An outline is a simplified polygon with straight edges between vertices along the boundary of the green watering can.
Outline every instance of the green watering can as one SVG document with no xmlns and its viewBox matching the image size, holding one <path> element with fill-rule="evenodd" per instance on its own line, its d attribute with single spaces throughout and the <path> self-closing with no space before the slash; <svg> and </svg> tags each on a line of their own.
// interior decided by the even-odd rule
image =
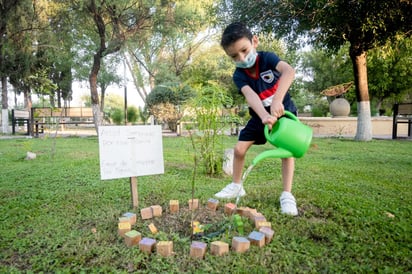
<svg viewBox="0 0 412 274">
<path fill-rule="evenodd" d="M 303 156 L 307 151 L 311 143 L 312 137 L 312 128 L 300 122 L 298 118 L 292 113 L 288 111 L 285 111 L 285 117 L 281 117 L 274 125 L 271 132 L 266 124 L 264 131 L 267 141 L 278 148 L 266 151 L 256 156 L 252 163 L 255 165 L 262 160 L 268 158 L 288 158 L 292 157 L 299 158 Z"/>
</svg>

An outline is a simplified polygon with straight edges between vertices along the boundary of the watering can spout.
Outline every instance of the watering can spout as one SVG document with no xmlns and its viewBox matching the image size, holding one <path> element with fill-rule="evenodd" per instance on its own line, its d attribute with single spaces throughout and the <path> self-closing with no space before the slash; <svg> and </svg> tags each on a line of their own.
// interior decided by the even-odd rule
<svg viewBox="0 0 412 274">
<path fill-rule="evenodd" d="M 264 128 L 264 133 L 267 140 L 270 144 L 274 145 L 277 149 L 265 151 L 258 155 L 253 161 L 253 165 L 255 165 L 262 160 L 268 158 L 291 158 L 289 157 L 299 158 L 303 156 L 309 148 L 312 138 L 312 129 L 309 127 L 301 123 L 297 117 L 292 113 L 288 111 L 285 111 L 285 117 L 281 117 L 274 125 L 271 132 L 266 124 Z"/>
<path fill-rule="evenodd" d="M 278 149 L 268 150 L 263 152 L 254 158 L 252 164 L 255 165 L 261 161 L 268 158 L 288 158 L 293 157 L 293 155 L 290 151 L 280 148 L 276 148 Z"/>
</svg>

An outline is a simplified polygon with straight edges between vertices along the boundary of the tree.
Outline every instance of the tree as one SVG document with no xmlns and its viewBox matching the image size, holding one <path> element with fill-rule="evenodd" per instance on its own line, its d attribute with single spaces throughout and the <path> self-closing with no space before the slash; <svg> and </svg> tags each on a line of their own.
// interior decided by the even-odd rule
<svg viewBox="0 0 412 274">
<path fill-rule="evenodd" d="M 370 51 L 368 57 L 368 72 L 369 88 L 371 96 L 371 100 L 376 104 L 376 112 L 389 113 L 392 109 L 393 103 L 402 102 L 405 100 L 411 100 L 412 94 L 412 58 L 412 39 L 410 38 L 402 39 L 401 37 L 397 37 L 394 41 L 389 41 L 383 46 Z"/>
<path fill-rule="evenodd" d="M 347 42 L 350 42 L 349 53 L 352 62 L 358 107 L 358 120 L 356 140 L 368 140 L 372 139 L 372 133 L 367 71 L 367 51 L 385 43 L 396 35 L 410 36 L 412 32 L 412 1 L 391 0 L 383 1 L 373 0 L 351 1 L 338 0 L 328 1 L 288 0 L 266 1 L 255 1 L 235 0 L 233 1 L 223 1 L 220 12 L 231 19 L 236 18 L 257 26 L 257 31 L 274 30 L 293 42 L 303 43 L 305 39 L 309 42 L 325 46 L 330 49 L 335 50 L 339 48 Z M 230 17 L 228 13 L 225 9 L 229 10 Z"/>
<path fill-rule="evenodd" d="M 183 105 L 191 96 L 192 91 L 189 86 L 176 83 L 166 83 L 163 85 L 159 85 L 155 87 L 151 93 L 147 96 L 146 101 L 146 106 L 150 113 L 154 115 L 154 116 L 158 122 L 167 123 L 169 127 L 169 129 L 175 132 L 177 129 L 177 122 L 182 118 L 183 114 Z"/>
<path fill-rule="evenodd" d="M 151 26 L 150 21 L 153 13 L 157 12 L 156 6 L 152 6 L 144 1 L 130 0 L 132 1 L 114 0 L 110 1 L 98 0 L 89 0 L 85 1 L 73 1 L 76 7 L 77 12 L 82 12 L 79 18 L 87 26 L 92 26 L 98 35 L 94 37 L 90 31 L 83 34 L 89 35 L 95 46 L 95 51 L 93 55 L 93 63 L 90 71 L 89 78 L 91 96 L 91 100 L 96 131 L 102 122 L 102 117 L 97 88 L 98 77 L 101 67 L 103 57 L 120 51 L 124 45 L 127 39 L 139 32 Z"/>
<path fill-rule="evenodd" d="M 351 71 L 351 61 L 347 53 L 348 47 L 344 46 L 340 50 L 333 54 L 323 49 L 316 48 L 306 52 L 302 53 L 300 66 L 305 78 L 301 79 L 304 89 L 313 96 L 307 96 L 307 100 L 303 102 L 306 105 L 310 105 L 312 109 L 312 114 L 318 116 L 323 116 L 327 114 L 329 110 L 328 102 L 330 102 L 333 97 L 328 97 L 326 101 L 321 93 L 323 90 L 336 85 L 349 82 L 353 79 Z M 343 95 L 351 104 L 356 101 L 353 89 Z"/>
<path fill-rule="evenodd" d="M 21 35 L 22 32 L 20 28 L 13 29 L 13 27 L 18 26 L 23 28 L 27 26 L 20 21 L 25 21 L 26 17 L 31 14 L 31 8 L 25 9 L 25 13 L 22 13 L 22 6 L 27 5 L 31 1 L 18 0 L 16 1 L 1 1 L 0 4 L 0 73 L 2 93 L 2 133 L 9 133 L 8 124 L 8 102 L 7 79 L 13 70 L 11 68 L 13 61 L 9 59 L 14 59 L 16 51 L 13 49 L 14 41 L 16 42 L 17 34 Z M 14 35 L 14 39 L 12 39 Z"/>
<path fill-rule="evenodd" d="M 130 40 L 128 44 L 127 59 L 129 68 L 132 73 L 137 91 L 144 102 L 150 91 L 157 85 L 180 82 L 182 74 L 190 67 L 194 56 L 201 46 L 210 39 L 210 35 L 207 30 L 211 17 L 207 12 L 209 6 L 214 1 L 180 0 L 167 3 L 164 13 L 154 14 L 153 20 L 154 20 L 153 28 L 147 31 L 141 36 Z"/>
</svg>

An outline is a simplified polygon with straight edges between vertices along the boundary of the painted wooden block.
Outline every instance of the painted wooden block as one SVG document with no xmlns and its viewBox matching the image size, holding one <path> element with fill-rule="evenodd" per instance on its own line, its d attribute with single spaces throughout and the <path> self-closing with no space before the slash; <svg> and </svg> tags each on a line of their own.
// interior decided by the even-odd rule
<svg viewBox="0 0 412 274">
<path fill-rule="evenodd" d="M 261 227 L 259 230 L 259 232 L 263 233 L 265 236 L 265 242 L 266 244 L 270 243 L 274 235 L 274 231 L 270 228 L 266 227 Z"/>
<path fill-rule="evenodd" d="M 203 259 L 205 255 L 207 248 L 207 244 L 202 242 L 197 241 L 193 241 L 191 245 L 190 252 L 190 256 L 193 258 L 198 258 Z"/>
<path fill-rule="evenodd" d="M 211 251 L 210 251 L 212 255 L 222 256 L 223 255 L 229 252 L 229 244 L 221 241 L 215 241 L 211 243 Z"/>
<path fill-rule="evenodd" d="M 199 200 L 197 199 L 190 199 L 188 202 L 189 208 L 190 210 L 194 210 L 199 208 Z"/>
<path fill-rule="evenodd" d="M 152 213 L 153 217 L 158 217 L 162 216 L 162 207 L 159 205 L 152 205 L 151 208 L 152 209 Z"/>
<path fill-rule="evenodd" d="M 137 219 L 137 217 L 135 213 L 127 212 L 126 214 L 125 212 L 121 218 L 119 218 L 119 223 L 120 221 L 120 219 L 123 218 L 128 218 L 131 225 L 134 225 L 136 223 Z"/>
<path fill-rule="evenodd" d="M 139 247 L 142 252 L 151 253 L 154 249 L 156 244 L 156 240 L 151 238 L 144 237 L 144 238 L 140 240 L 139 245 Z"/>
<path fill-rule="evenodd" d="M 153 218 L 153 214 L 152 209 L 151 207 L 149 207 L 141 209 L 141 218 L 144 220 Z"/>
<path fill-rule="evenodd" d="M 176 213 L 179 212 L 179 201 L 177 200 L 170 200 L 169 203 L 170 212 L 172 213 Z"/>
<path fill-rule="evenodd" d="M 249 219 L 250 219 L 255 225 L 257 221 L 266 221 L 266 219 L 262 213 L 256 212 L 251 212 L 250 215 Z"/>
<path fill-rule="evenodd" d="M 215 211 L 216 211 L 216 210 L 218 206 L 219 202 L 217 199 L 211 198 L 208 201 L 207 206 L 210 210 Z"/>
<path fill-rule="evenodd" d="M 236 213 L 244 217 L 245 217 L 249 218 L 249 213 L 252 209 L 248 207 L 239 207 L 236 209 Z"/>
<path fill-rule="evenodd" d="M 245 214 L 245 218 L 246 217 L 250 219 L 252 219 L 254 214 L 258 213 L 256 209 L 250 208 L 249 208 Z"/>
<path fill-rule="evenodd" d="M 125 233 L 125 240 L 126 246 L 130 247 L 138 245 L 141 239 L 141 234 L 135 230 L 128 231 L 130 232 Z"/>
<path fill-rule="evenodd" d="M 118 223 L 118 234 L 123 237 L 125 236 L 125 233 L 129 232 L 131 229 L 131 224 L 128 222 L 122 222 Z"/>
<path fill-rule="evenodd" d="M 224 214 L 231 215 L 234 213 L 235 213 L 236 209 L 236 205 L 232 203 L 227 203 L 225 206 L 224 212 L 226 213 Z"/>
<path fill-rule="evenodd" d="M 152 222 L 151 224 L 148 225 L 150 226 L 148 226 L 152 234 L 157 234 L 158 233 L 158 229 L 156 227 Z"/>
<path fill-rule="evenodd" d="M 243 237 L 233 237 L 232 240 L 232 250 L 235 252 L 239 253 L 243 253 L 249 250 L 250 246 L 250 242 L 247 238 Z"/>
<path fill-rule="evenodd" d="M 162 255 L 160 256 L 167 257 L 173 255 L 173 242 L 171 241 L 159 241 L 156 246 L 157 254 Z"/>
<path fill-rule="evenodd" d="M 259 247 L 263 247 L 265 244 L 265 235 L 263 233 L 255 231 L 252 231 L 248 236 L 248 238 L 251 244 Z"/>
<path fill-rule="evenodd" d="M 255 224 L 256 229 L 258 229 L 258 230 L 262 227 L 266 227 L 271 228 L 271 223 L 266 221 L 257 221 Z"/>
</svg>

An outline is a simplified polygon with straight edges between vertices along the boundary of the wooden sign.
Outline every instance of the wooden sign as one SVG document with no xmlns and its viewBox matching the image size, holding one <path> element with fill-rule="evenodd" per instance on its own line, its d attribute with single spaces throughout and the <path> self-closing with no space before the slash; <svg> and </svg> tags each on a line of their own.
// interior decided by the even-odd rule
<svg viewBox="0 0 412 274">
<path fill-rule="evenodd" d="M 164 173 L 163 149 L 162 140 L 162 133 L 161 126 L 150 126 L 100 126 L 98 130 L 99 140 L 100 174 L 102 180 L 160 174 Z"/>
</svg>

